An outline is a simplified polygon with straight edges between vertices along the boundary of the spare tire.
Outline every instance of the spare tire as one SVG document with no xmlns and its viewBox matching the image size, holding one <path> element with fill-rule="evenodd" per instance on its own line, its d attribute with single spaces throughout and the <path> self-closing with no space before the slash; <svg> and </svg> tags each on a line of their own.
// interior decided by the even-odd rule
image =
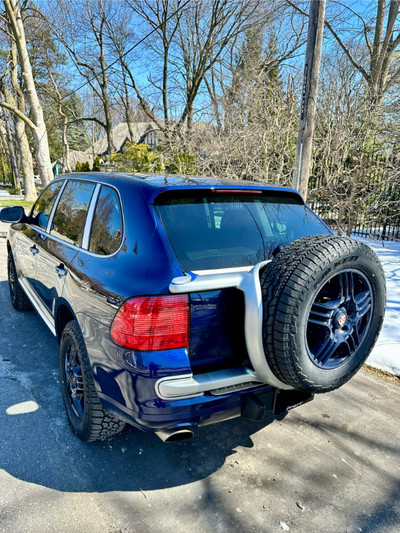
<svg viewBox="0 0 400 533">
<path fill-rule="evenodd" d="M 383 323 L 386 295 L 385 278 L 381 264 L 375 253 L 367 245 L 346 237 L 317 235 L 303 238 L 293 242 L 281 250 L 261 274 L 261 282 L 263 297 L 263 345 L 268 364 L 277 378 L 297 389 L 319 392 L 325 392 L 336 389 L 349 380 L 364 363 L 375 343 Z"/>
</svg>

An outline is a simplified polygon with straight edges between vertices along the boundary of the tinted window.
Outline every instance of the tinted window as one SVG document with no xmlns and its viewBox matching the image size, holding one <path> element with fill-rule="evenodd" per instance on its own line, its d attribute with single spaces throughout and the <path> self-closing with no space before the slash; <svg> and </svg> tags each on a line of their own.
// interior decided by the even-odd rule
<svg viewBox="0 0 400 533">
<path fill-rule="evenodd" d="M 329 232 L 316 216 L 294 198 L 273 196 L 269 197 L 262 195 L 246 195 L 212 194 L 207 196 L 172 198 L 165 200 L 156 208 L 180 263 L 184 270 L 224 268 L 252 265 L 272 257 L 272 253 L 279 244 L 285 245 L 301 237 L 312 234 L 328 234 Z"/>
<path fill-rule="evenodd" d="M 49 185 L 42 193 L 39 197 L 34 206 L 31 215 L 32 223 L 37 225 L 44 229 L 46 229 L 49 217 L 56 198 L 61 188 L 63 182 L 57 182 Z"/>
<path fill-rule="evenodd" d="M 109 255 L 116 251 L 120 246 L 122 234 L 122 220 L 120 203 L 116 191 L 109 187 L 103 186 L 98 199 L 94 215 L 91 233 L 89 250 L 97 254 L 105 255 Z"/>
<path fill-rule="evenodd" d="M 62 194 L 54 215 L 51 234 L 77 246 L 81 246 L 82 237 L 86 214 L 91 197 L 96 184 L 82 181 L 69 181 L 66 186 Z"/>
</svg>

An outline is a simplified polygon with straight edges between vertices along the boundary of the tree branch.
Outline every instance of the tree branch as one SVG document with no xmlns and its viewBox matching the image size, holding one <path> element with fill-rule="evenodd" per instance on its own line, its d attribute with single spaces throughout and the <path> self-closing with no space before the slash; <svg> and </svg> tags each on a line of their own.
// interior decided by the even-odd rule
<svg viewBox="0 0 400 533">
<path fill-rule="evenodd" d="M 105 129 L 107 129 L 107 128 L 106 124 L 97 118 L 95 117 L 79 117 L 69 121 L 70 124 L 83 121 L 93 121 L 97 123 Z"/>
<path fill-rule="evenodd" d="M 328 21 L 325 18 L 325 24 L 344 52 L 352 64 L 362 75 L 366 81 L 369 81 L 370 76 L 366 71 L 355 59 L 351 53 L 349 49 L 344 43 Z M 289 5 L 298 12 L 305 16 L 309 16 L 310 15 L 300 8 L 290 0 L 285 0 Z"/>
<path fill-rule="evenodd" d="M 11 112 L 27 124 L 27 125 L 31 130 L 35 130 L 36 129 L 36 125 L 23 113 L 15 106 L 3 101 L 0 101 L 0 106 L 10 111 Z"/>
</svg>

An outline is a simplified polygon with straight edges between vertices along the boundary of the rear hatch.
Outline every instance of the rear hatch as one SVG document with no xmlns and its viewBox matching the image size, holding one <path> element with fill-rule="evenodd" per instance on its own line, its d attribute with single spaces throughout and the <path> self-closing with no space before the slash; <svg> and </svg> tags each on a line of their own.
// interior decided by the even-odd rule
<svg viewBox="0 0 400 533">
<path fill-rule="evenodd" d="M 191 272 L 198 275 L 233 270 L 248 270 L 258 263 L 272 258 L 274 250 L 304 236 L 330 233 L 326 226 L 305 206 L 300 196 L 296 192 L 268 189 L 205 189 L 167 190 L 156 197 L 155 208 L 177 257 L 183 272 Z M 224 289 L 190 294 L 191 328 L 189 353 L 193 372 L 200 373 L 249 364 L 244 335 L 244 296 L 238 289 Z"/>
</svg>

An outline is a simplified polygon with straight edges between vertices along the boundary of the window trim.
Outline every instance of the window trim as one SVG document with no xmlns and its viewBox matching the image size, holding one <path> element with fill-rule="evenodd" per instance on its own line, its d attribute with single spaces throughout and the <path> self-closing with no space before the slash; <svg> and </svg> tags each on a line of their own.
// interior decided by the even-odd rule
<svg viewBox="0 0 400 533">
<path fill-rule="evenodd" d="M 60 189 L 56 196 L 51 210 L 49 215 L 48 222 L 46 228 L 43 228 L 37 224 L 33 224 L 32 222 L 29 222 L 28 225 L 34 228 L 36 228 L 42 233 L 47 233 L 48 227 L 49 229 L 50 220 L 52 217 L 54 209 L 58 202 L 60 195 L 65 187 L 65 180 L 59 179 L 60 180 L 55 180 L 48 184 L 48 186 L 41 192 L 39 196 L 34 203 L 29 213 L 29 219 L 32 219 L 33 215 L 34 209 L 39 199 L 48 188 L 55 183 L 61 182 L 62 184 Z"/>
<path fill-rule="evenodd" d="M 97 201 L 100 194 L 101 188 L 101 184 L 97 182 L 90 201 L 86 215 L 85 222 L 83 230 L 82 239 L 82 244 L 81 248 L 85 250 L 89 250 L 90 239 L 95 209 L 97 205 Z"/>
<path fill-rule="evenodd" d="M 48 223 L 46 229 L 45 228 L 46 233 L 50 234 L 51 227 L 55 212 L 55 211 L 57 207 L 61 196 L 66 186 L 68 180 L 64 180 L 64 182 L 61 187 L 53 205 L 49 218 Z"/>
<path fill-rule="evenodd" d="M 90 222 L 88 229 L 88 236 L 87 247 L 83 250 L 87 253 L 96 257 L 108 258 L 111 257 L 119 252 L 122 246 L 125 236 L 125 219 L 122 201 L 119 190 L 114 186 L 110 184 L 106 183 L 99 183 L 100 187 L 97 195 L 95 200 L 93 209 L 91 213 L 91 217 L 87 216 L 87 222 Z M 107 187 L 112 189 L 116 192 L 121 214 L 121 220 L 122 224 L 121 233 L 121 241 L 117 249 L 111 254 L 106 255 L 93 252 L 89 250 L 91 233 L 92 229 L 95 211 L 100 194 L 103 187 Z M 94 194 L 92 200 L 94 199 Z M 86 226 L 85 229 L 86 232 Z"/>
<path fill-rule="evenodd" d="M 97 258 L 108 258 L 113 256 L 119 252 L 123 244 L 125 236 L 125 216 L 120 192 L 117 187 L 109 183 L 99 182 L 93 179 L 81 179 L 73 177 L 67 178 L 60 178 L 56 180 L 63 182 L 59 192 L 54 202 L 46 229 L 44 229 L 34 224 L 27 224 L 31 227 L 39 231 L 42 235 L 55 241 L 66 245 L 75 250 L 86 253 Z M 86 215 L 82 236 L 82 246 L 80 247 L 50 233 L 50 231 L 56 209 L 62 194 L 69 181 L 90 182 L 96 185 L 91 197 Z M 120 206 L 122 223 L 121 243 L 116 251 L 109 255 L 96 254 L 96 253 L 89 251 L 90 237 L 95 208 L 97 204 L 98 197 L 102 186 L 111 188 L 116 192 Z M 83 247 L 86 234 L 88 234 L 88 239 L 86 248 Z M 33 205 L 29 216 L 32 216 Z"/>
<path fill-rule="evenodd" d="M 92 180 L 83 180 L 73 178 L 65 179 L 64 183 L 60 190 L 52 209 L 46 229 L 47 234 L 60 242 L 65 243 L 79 250 L 83 249 L 83 245 L 84 235 L 88 218 L 88 214 L 94 194 L 95 194 L 97 186 L 99 182 Z M 85 215 L 85 219 L 82 232 L 82 237 L 81 246 L 77 246 L 77 245 L 61 238 L 51 234 L 51 230 L 54 216 L 63 192 L 67 186 L 68 183 L 74 181 L 78 182 L 91 183 L 95 184 L 90 200 L 88 204 L 88 208 Z"/>
</svg>

